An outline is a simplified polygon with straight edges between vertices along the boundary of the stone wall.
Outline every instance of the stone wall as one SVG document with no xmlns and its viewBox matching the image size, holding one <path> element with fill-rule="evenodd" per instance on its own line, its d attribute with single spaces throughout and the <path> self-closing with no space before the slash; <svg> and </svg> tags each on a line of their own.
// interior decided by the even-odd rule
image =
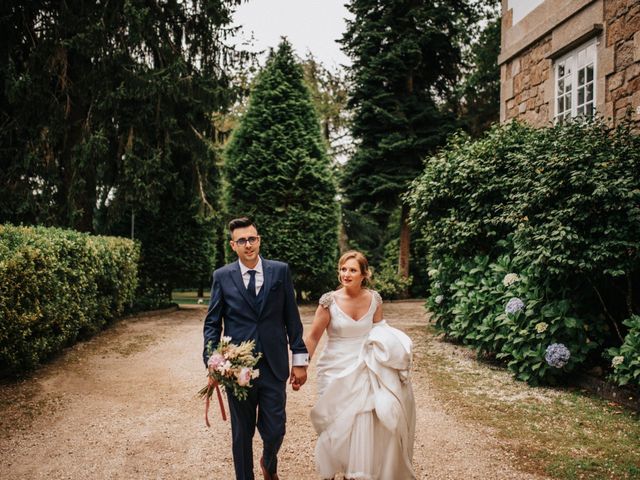
<svg viewBox="0 0 640 480">
<path fill-rule="evenodd" d="M 613 119 L 615 125 L 627 117 L 635 123 L 636 130 L 640 130 L 640 2 L 636 0 L 605 0 L 605 36 L 606 48 L 611 50 L 613 55 L 611 71 L 607 72 L 605 86 L 605 109 L 604 116 Z"/>
<path fill-rule="evenodd" d="M 501 100 L 500 117 L 502 122 L 514 119 L 521 120 L 536 126 L 548 125 L 553 121 L 554 107 L 554 82 L 553 60 L 591 38 L 596 38 L 597 57 L 596 64 L 596 109 L 598 114 L 616 126 L 624 119 L 630 119 L 635 125 L 634 130 L 640 132 L 640 0 L 546 0 L 514 26 L 512 22 L 512 11 L 508 9 L 508 0 L 503 0 L 503 29 L 502 50 L 499 60 L 501 68 Z"/>
<path fill-rule="evenodd" d="M 538 126 L 542 126 L 548 124 L 550 116 L 550 100 L 553 94 L 549 91 L 549 80 L 552 73 L 552 62 L 546 58 L 551 48 L 551 37 L 550 35 L 536 42 L 517 56 L 503 64 L 501 68 L 501 101 L 502 105 L 501 112 L 501 121 L 516 119 Z"/>
</svg>

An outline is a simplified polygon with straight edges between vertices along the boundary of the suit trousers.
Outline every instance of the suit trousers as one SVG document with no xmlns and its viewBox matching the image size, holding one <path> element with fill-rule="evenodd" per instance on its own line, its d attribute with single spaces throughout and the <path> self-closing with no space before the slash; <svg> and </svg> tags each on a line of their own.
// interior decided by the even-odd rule
<svg viewBox="0 0 640 480">
<path fill-rule="evenodd" d="M 277 472 L 277 455 L 280 448 L 285 434 L 286 414 L 286 380 L 282 381 L 276 378 L 265 360 L 261 359 L 257 365 L 261 375 L 252 381 L 253 385 L 249 390 L 247 398 L 239 401 L 231 392 L 227 392 L 232 428 L 232 447 L 236 476 L 237 480 L 254 480 L 252 440 L 257 426 L 263 442 L 263 459 L 266 469 L 271 473 Z"/>
</svg>

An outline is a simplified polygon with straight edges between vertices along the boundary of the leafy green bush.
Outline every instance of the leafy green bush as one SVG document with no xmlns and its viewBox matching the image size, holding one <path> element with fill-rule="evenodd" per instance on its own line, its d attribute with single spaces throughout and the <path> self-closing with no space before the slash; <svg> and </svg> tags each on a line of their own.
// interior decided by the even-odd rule
<svg viewBox="0 0 640 480">
<path fill-rule="evenodd" d="M 102 328 L 104 324 L 122 314 L 133 298 L 137 280 L 138 246 L 129 240 L 111 237 L 93 237 L 79 232 L 39 227 L 33 228 L 2 225 L 0 229 L 0 374 L 10 374 L 34 368 L 44 359 L 73 343 L 79 336 L 92 334 Z"/>
<path fill-rule="evenodd" d="M 406 278 L 398 274 L 397 269 L 389 265 L 385 265 L 381 270 L 374 272 L 372 286 L 384 299 L 392 299 L 401 297 L 404 292 L 411 286 L 412 280 L 411 276 Z"/>
<path fill-rule="evenodd" d="M 631 385 L 636 387 L 640 387 L 640 315 L 635 315 L 623 322 L 629 329 L 622 345 L 617 348 L 611 347 L 607 352 L 610 358 L 613 371 L 610 377 L 619 385 Z"/>
<path fill-rule="evenodd" d="M 534 384 L 555 382 L 557 378 L 571 371 L 583 362 L 588 354 L 598 344 L 588 338 L 586 323 L 575 315 L 575 308 L 566 300 L 557 300 L 557 291 L 548 284 L 539 285 L 533 282 L 530 270 L 519 272 L 508 256 L 504 255 L 492 264 L 487 256 L 479 256 L 458 266 L 453 261 L 443 262 L 429 272 L 432 280 L 432 290 L 426 304 L 437 314 L 436 324 L 450 338 L 476 348 L 481 354 L 505 361 L 517 378 Z M 555 343 L 564 345 L 570 352 L 569 360 L 560 368 L 551 366 L 545 359 L 547 347 Z"/>
<path fill-rule="evenodd" d="M 427 306 L 437 313 L 437 324 L 450 338 L 475 347 L 481 352 L 504 360 L 518 378 L 534 383 L 555 381 L 557 377 L 599 357 L 604 347 L 621 341 L 619 321 L 639 312 L 640 250 L 636 239 L 640 238 L 640 140 L 623 126 L 610 130 L 598 121 L 564 123 L 540 130 L 514 122 L 496 127 L 476 142 L 462 135 L 453 138 L 449 146 L 427 161 L 423 175 L 415 180 L 406 199 L 412 206 L 412 222 L 427 250 L 430 282 Z M 510 315 L 504 309 L 511 298 L 519 298 L 525 308 Z M 519 280 L 508 287 L 501 283 L 508 273 L 517 274 Z M 544 360 L 550 344 L 561 344 L 550 357 L 554 367 Z M 568 348 L 568 361 L 558 360 L 559 351 Z"/>
<path fill-rule="evenodd" d="M 373 276 L 372 277 L 372 287 L 385 299 L 392 299 L 405 298 L 412 284 L 413 280 L 412 276 L 404 277 L 398 273 L 399 251 L 399 238 L 392 238 L 384 247 L 384 256 L 378 267 L 372 267 Z"/>
</svg>

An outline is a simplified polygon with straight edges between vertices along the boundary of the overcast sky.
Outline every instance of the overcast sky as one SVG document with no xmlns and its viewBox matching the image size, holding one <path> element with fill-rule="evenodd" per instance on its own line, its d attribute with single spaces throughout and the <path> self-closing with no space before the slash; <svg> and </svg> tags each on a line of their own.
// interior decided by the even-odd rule
<svg viewBox="0 0 640 480">
<path fill-rule="evenodd" d="M 344 4 L 347 0 L 250 0 L 238 6 L 234 16 L 235 24 L 243 26 L 243 34 L 237 41 L 247 40 L 254 36 L 253 47 L 244 47 L 252 51 L 265 50 L 277 46 L 282 36 L 286 36 L 300 57 L 305 57 L 308 50 L 327 67 L 334 69 L 341 65 L 350 64 L 349 59 L 340 50 L 340 46 L 336 42 L 342 35 L 346 27 L 344 18 L 349 16 Z"/>
</svg>

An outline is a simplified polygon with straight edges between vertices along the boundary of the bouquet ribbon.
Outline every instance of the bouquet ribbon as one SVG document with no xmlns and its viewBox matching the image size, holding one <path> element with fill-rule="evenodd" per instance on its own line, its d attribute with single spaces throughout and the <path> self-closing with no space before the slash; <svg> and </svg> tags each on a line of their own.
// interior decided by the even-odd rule
<svg viewBox="0 0 640 480">
<path fill-rule="evenodd" d="M 215 388 L 221 413 L 222 418 L 223 422 L 227 420 L 226 414 L 222 397 L 218 384 L 216 384 L 214 388 Z M 205 422 L 208 428 L 210 424 L 208 414 L 210 406 L 210 396 L 211 398 L 210 392 L 212 387 L 210 385 L 209 390 L 205 396 L 206 400 L 205 405 Z"/>
</svg>

